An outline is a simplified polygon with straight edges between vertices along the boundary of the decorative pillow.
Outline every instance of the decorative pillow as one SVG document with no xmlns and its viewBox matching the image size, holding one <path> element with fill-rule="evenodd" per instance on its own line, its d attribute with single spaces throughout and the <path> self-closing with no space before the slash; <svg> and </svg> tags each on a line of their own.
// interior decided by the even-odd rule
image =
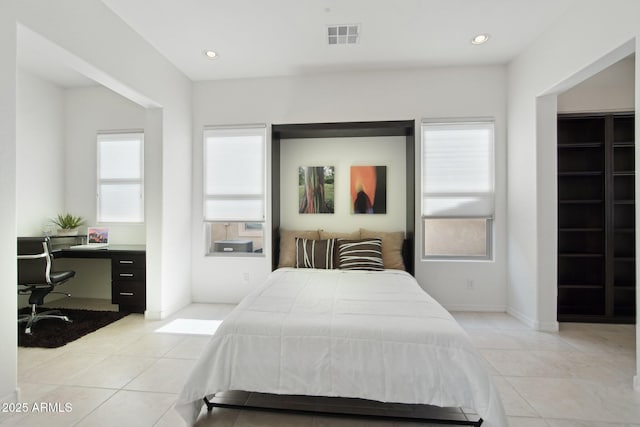
<svg viewBox="0 0 640 427">
<path fill-rule="evenodd" d="M 350 239 L 352 240 L 361 238 L 360 234 L 360 230 L 352 232 L 327 232 L 323 230 L 318 230 L 320 239 L 339 239 L 337 238 L 346 239 Z"/>
<path fill-rule="evenodd" d="M 334 255 L 335 239 L 320 240 L 316 240 L 301 238 L 296 238 L 296 253 L 295 268 L 334 269 Z"/>
<path fill-rule="evenodd" d="M 380 232 L 360 228 L 360 232 L 361 238 L 375 238 L 377 237 L 382 239 L 382 256 L 385 269 L 391 269 L 406 270 L 403 259 L 402 252 L 405 235 L 403 231 L 393 232 Z"/>
<path fill-rule="evenodd" d="M 321 239 L 344 239 L 355 240 L 360 239 L 360 230 L 355 231 L 351 232 L 327 232 L 321 229 L 318 231 Z M 337 242 L 336 244 L 336 249 L 334 252 L 334 265 L 337 267 L 339 263 L 338 261 Z"/>
<path fill-rule="evenodd" d="M 338 268 L 348 270 L 361 270 L 382 271 L 384 268 L 382 257 L 382 240 L 380 238 L 362 239 L 357 240 L 337 239 L 338 251 Z"/>
<path fill-rule="evenodd" d="M 278 268 L 287 267 L 294 267 L 296 258 L 296 247 L 295 238 L 297 237 L 311 239 L 319 239 L 319 234 L 317 230 L 304 231 L 296 230 L 290 230 L 280 229 L 280 246 L 279 261 Z"/>
</svg>

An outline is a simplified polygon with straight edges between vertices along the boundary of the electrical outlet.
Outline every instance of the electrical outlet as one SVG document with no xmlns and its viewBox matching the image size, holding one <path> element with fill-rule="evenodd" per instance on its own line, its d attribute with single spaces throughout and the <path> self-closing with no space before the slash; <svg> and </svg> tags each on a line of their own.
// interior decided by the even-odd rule
<svg viewBox="0 0 640 427">
<path fill-rule="evenodd" d="M 245 284 L 248 284 L 250 279 L 249 273 L 248 272 L 244 272 L 242 275 L 242 279 Z"/>
<path fill-rule="evenodd" d="M 469 290 L 473 290 L 474 288 L 474 281 L 471 279 L 467 279 L 466 283 L 467 285 L 467 289 Z"/>
</svg>

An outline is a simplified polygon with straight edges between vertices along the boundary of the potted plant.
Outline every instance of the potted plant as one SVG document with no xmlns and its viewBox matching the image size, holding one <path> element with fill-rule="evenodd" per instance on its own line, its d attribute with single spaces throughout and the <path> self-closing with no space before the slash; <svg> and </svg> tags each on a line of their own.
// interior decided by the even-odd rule
<svg viewBox="0 0 640 427">
<path fill-rule="evenodd" d="M 73 236 L 78 234 L 78 227 L 84 223 L 84 219 L 79 216 L 75 216 L 69 213 L 64 214 L 58 214 L 56 218 L 52 219 L 52 223 L 58 226 L 57 235 L 62 236 Z"/>
</svg>

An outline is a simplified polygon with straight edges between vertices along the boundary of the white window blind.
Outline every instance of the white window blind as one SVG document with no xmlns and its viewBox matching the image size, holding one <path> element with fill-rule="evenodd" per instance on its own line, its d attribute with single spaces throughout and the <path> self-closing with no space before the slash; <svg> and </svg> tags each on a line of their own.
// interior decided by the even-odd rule
<svg viewBox="0 0 640 427">
<path fill-rule="evenodd" d="M 478 122 L 474 123 L 423 123 L 423 189 L 422 208 L 423 216 L 430 217 L 492 217 L 494 212 L 494 189 L 493 156 L 494 126 L 492 122 Z"/>
<path fill-rule="evenodd" d="M 221 128 L 206 129 L 204 133 L 204 215 L 205 221 L 237 221 L 260 222 L 264 221 L 265 209 L 265 162 L 266 126 L 262 125 L 257 127 Z"/>
<path fill-rule="evenodd" d="M 97 222 L 144 222 L 144 136 L 142 132 L 132 132 L 130 133 L 113 133 L 97 134 L 97 170 L 98 174 L 97 203 Z"/>
</svg>

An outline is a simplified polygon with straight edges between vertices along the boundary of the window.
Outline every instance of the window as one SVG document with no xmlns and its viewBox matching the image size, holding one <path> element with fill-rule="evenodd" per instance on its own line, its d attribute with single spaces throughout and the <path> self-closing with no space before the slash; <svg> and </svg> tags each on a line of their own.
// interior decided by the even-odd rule
<svg viewBox="0 0 640 427">
<path fill-rule="evenodd" d="M 144 148 L 144 136 L 142 132 L 133 132 L 129 133 L 113 133 L 97 134 L 97 221 L 101 223 L 109 222 L 130 223 L 139 223 L 144 222 L 144 174 L 143 170 Z"/>
<path fill-rule="evenodd" d="M 423 257 L 429 259 L 490 259 L 492 246 L 492 225 L 494 210 L 494 122 L 426 123 L 422 124 L 422 201 Z"/>
<path fill-rule="evenodd" d="M 204 130 L 204 214 L 207 250 L 207 254 L 263 253 L 265 210 L 265 173 L 266 125 L 242 127 L 219 127 Z"/>
</svg>

